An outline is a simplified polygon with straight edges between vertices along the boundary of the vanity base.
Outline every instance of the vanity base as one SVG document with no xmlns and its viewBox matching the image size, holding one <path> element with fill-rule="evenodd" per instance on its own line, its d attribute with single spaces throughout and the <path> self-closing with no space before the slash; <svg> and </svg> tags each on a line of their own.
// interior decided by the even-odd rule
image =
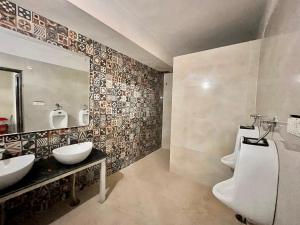
<svg viewBox="0 0 300 225">
<path fill-rule="evenodd" d="M 99 150 L 93 149 L 91 153 L 87 159 L 80 163 L 73 165 L 64 165 L 59 163 L 52 157 L 48 159 L 39 160 L 39 161 L 35 163 L 31 171 L 19 182 L 6 189 L 0 191 L 1 218 L 1 225 L 5 225 L 5 202 L 10 199 L 14 198 L 28 192 L 53 182 L 59 180 L 68 176 L 72 176 L 72 196 L 71 205 L 74 206 L 78 205 L 80 202 L 76 195 L 76 190 L 75 186 L 76 182 L 76 173 L 91 167 L 98 165 L 100 165 L 100 173 L 99 202 L 102 203 L 106 200 L 106 154 Z"/>
</svg>

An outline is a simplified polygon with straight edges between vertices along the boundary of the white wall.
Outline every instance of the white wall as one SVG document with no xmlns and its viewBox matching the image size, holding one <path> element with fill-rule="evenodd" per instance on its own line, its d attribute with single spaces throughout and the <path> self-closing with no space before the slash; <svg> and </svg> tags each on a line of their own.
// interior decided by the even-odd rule
<svg viewBox="0 0 300 225">
<path fill-rule="evenodd" d="M 13 75 L 9 72 L 0 70 L 0 117 L 4 117 L 8 119 L 10 119 L 10 115 L 14 115 L 14 102 L 15 102 L 13 94 L 13 85 L 12 81 Z"/>
<path fill-rule="evenodd" d="M 171 73 L 166 73 L 168 74 L 164 74 L 164 81 L 163 100 L 163 118 L 162 137 L 162 148 L 169 149 L 170 149 L 170 145 L 171 127 L 171 121 L 172 101 L 172 91 L 173 81 L 172 83 L 173 78 L 173 74 Z"/>
<path fill-rule="evenodd" d="M 264 29 L 264 33 L 262 42 L 257 97 L 257 111 L 262 114 L 269 117 L 277 116 L 280 121 L 286 122 L 290 114 L 300 114 L 300 65 L 299 61 L 300 55 L 300 1 L 292 0 L 271 0 L 267 10 L 268 16 Z M 300 175 L 300 138 L 288 133 L 286 125 L 282 124 L 275 129 L 280 133 L 283 141 L 275 141 L 279 152 L 279 160 L 280 164 L 279 179 L 278 198 L 275 221 L 274 225 L 299 225 L 300 217 Z"/>
<path fill-rule="evenodd" d="M 233 150 L 236 132 L 240 123 L 245 123 L 249 122 L 249 115 L 257 110 L 255 109 L 256 99 L 256 88 L 260 47 L 260 40 L 257 40 L 196 53 L 177 57 L 174 60 L 172 103 L 171 134 L 170 159 L 170 170 L 176 173 L 192 179 L 206 186 L 211 187 L 215 184 L 230 177 L 232 174 L 229 168 L 221 164 L 220 159 L 223 156 L 232 152 Z"/>
</svg>

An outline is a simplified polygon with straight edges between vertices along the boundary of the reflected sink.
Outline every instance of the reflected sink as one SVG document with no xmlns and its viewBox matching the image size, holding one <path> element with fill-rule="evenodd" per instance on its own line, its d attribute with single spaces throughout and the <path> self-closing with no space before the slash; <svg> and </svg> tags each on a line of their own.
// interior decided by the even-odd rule
<svg viewBox="0 0 300 225">
<path fill-rule="evenodd" d="M 80 143 L 66 146 L 58 148 L 53 150 L 53 155 L 56 160 L 63 164 L 70 165 L 78 163 L 84 160 L 88 157 L 92 150 L 92 146 L 93 146 L 92 142 L 83 142 L 85 143 Z"/>
<path fill-rule="evenodd" d="M 32 154 L 28 155 L 25 155 L 8 159 L 0 161 L 0 190 L 4 189 L 16 183 L 22 179 L 31 169 L 34 163 L 35 156 Z"/>
</svg>

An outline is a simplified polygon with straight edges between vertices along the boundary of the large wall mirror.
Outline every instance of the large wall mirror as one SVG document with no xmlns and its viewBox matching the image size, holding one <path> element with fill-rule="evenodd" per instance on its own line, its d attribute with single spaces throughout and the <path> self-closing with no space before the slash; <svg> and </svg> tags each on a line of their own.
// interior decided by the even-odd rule
<svg viewBox="0 0 300 225">
<path fill-rule="evenodd" d="M 85 126 L 89 124 L 89 67 L 90 62 L 88 57 L 36 40 L 8 30 L 0 29 L 0 135 L 15 133 L 67 128 L 81 126 Z"/>
</svg>

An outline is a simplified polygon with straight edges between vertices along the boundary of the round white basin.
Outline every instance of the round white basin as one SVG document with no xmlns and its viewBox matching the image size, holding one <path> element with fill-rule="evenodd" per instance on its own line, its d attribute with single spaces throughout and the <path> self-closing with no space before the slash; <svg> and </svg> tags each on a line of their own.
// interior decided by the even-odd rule
<svg viewBox="0 0 300 225">
<path fill-rule="evenodd" d="M 93 146 L 92 142 L 83 142 L 85 143 L 80 143 L 66 146 L 58 148 L 53 150 L 53 155 L 56 160 L 63 164 L 70 165 L 78 163 L 84 160 L 88 157 L 92 150 L 92 146 Z"/>
<path fill-rule="evenodd" d="M 31 169 L 34 163 L 35 156 L 32 154 L 28 155 L 25 155 L 8 159 L 0 161 L 0 190 L 4 189 L 16 183 L 22 179 Z"/>
</svg>

